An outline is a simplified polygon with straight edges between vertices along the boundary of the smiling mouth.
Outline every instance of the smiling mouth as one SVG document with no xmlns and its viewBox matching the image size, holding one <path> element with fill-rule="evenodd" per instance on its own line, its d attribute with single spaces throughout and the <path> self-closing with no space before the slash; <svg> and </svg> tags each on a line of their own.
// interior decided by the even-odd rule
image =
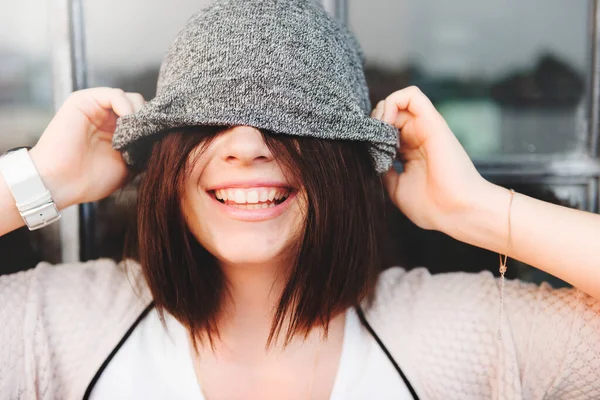
<svg viewBox="0 0 600 400">
<path fill-rule="evenodd" d="M 233 188 L 219 189 L 211 191 L 216 200 L 226 205 L 234 208 L 250 210 L 259 209 L 273 208 L 283 203 L 289 198 L 294 189 L 287 187 L 256 187 L 254 188 Z"/>
</svg>

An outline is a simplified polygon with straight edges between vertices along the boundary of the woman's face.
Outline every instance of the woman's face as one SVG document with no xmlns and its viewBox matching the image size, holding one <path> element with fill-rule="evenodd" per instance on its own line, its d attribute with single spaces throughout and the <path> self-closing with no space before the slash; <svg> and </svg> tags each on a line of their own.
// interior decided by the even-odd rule
<svg viewBox="0 0 600 400">
<path fill-rule="evenodd" d="M 249 126 L 235 126 L 217 135 L 196 160 L 186 180 L 182 203 L 183 213 L 191 232 L 201 244 L 221 262 L 227 264 L 261 264 L 282 261 L 287 247 L 302 229 L 304 218 L 301 192 L 291 185 L 265 143 L 259 130 Z M 193 160 L 196 153 L 192 152 L 187 160 Z"/>
</svg>

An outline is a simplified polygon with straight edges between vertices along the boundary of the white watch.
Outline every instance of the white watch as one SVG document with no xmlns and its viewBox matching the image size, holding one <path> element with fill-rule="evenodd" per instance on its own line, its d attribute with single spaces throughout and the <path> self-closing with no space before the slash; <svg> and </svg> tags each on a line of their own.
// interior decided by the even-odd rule
<svg viewBox="0 0 600 400">
<path fill-rule="evenodd" d="M 0 156 L 0 174 L 2 174 L 15 200 L 17 208 L 29 229 L 33 230 L 41 228 L 60 219 L 60 214 L 48 190 L 45 186 L 29 154 L 28 147 L 12 149 Z"/>
</svg>

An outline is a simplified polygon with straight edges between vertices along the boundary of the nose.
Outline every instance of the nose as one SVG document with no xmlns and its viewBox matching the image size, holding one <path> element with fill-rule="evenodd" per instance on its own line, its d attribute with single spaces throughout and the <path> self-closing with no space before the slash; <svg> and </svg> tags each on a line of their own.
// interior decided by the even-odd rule
<svg viewBox="0 0 600 400">
<path fill-rule="evenodd" d="M 261 163 L 268 162 L 273 160 L 273 156 L 266 144 L 260 131 L 254 127 L 248 126 L 235 126 L 222 133 L 220 150 L 222 159 L 226 162 L 233 164 L 244 165 L 249 165 L 255 163 Z"/>
</svg>

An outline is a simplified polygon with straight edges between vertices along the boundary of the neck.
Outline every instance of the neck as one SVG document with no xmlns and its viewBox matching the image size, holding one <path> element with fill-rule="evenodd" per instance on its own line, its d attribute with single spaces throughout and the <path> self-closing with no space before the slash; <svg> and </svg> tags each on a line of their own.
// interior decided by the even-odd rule
<svg viewBox="0 0 600 400">
<path fill-rule="evenodd" d="M 221 266 L 226 278 L 229 296 L 225 304 L 222 316 L 219 321 L 219 329 L 222 340 L 229 344 L 247 345 L 252 344 L 263 350 L 271 329 L 272 319 L 285 283 L 284 271 L 282 265 L 277 263 L 265 264 L 267 265 L 225 264 Z"/>
<path fill-rule="evenodd" d="M 232 357 L 241 357 L 256 360 L 269 355 L 265 351 L 265 346 L 270 333 L 275 310 L 278 304 L 279 298 L 286 282 L 285 264 L 273 264 L 264 265 L 230 264 L 221 266 L 226 278 L 228 290 L 228 297 L 218 322 L 219 328 L 219 337 L 214 350 L 226 359 Z M 290 354 L 301 352 L 309 346 L 314 346 L 322 341 L 322 329 L 314 329 L 306 339 L 296 338 L 284 348 L 284 340 L 288 321 L 284 321 L 280 334 L 275 341 L 270 344 L 269 354 L 284 352 Z M 329 338 L 341 343 L 345 318 L 345 313 L 340 313 L 331 320 L 329 326 Z"/>
<path fill-rule="evenodd" d="M 307 338 L 296 337 L 287 346 L 283 345 L 287 325 L 285 320 L 280 334 L 275 341 L 271 343 L 269 350 L 265 352 L 265 346 L 271 330 L 273 315 L 285 283 L 285 270 L 279 265 L 241 265 L 221 265 L 227 281 L 229 295 L 221 316 L 218 320 L 220 338 L 216 340 L 214 348 L 205 347 L 199 351 L 214 358 L 222 361 L 258 365 L 267 363 L 274 358 L 277 362 L 293 359 L 295 363 L 299 362 L 312 363 L 319 348 L 323 347 L 323 354 L 333 354 L 332 359 L 337 359 L 341 350 L 345 321 L 345 313 L 340 313 L 329 322 L 329 332 L 326 342 L 322 339 L 323 329 L 314 329 Z"/>
</svg>

